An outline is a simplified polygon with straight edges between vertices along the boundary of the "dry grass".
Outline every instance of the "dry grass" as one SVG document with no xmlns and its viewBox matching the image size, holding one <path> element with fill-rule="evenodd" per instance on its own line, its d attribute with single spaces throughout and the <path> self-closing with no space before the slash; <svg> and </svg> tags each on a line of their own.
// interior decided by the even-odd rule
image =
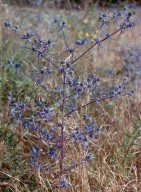
<svg viewBox="0 0 141 192">
<path fill-rule="evenodd" d="M 139 89 L 134 98 L 125 97 L 114 101 L 107 101 L 91 109 L 91 113 L 95 114 L 98 122 L 102 130 L 100 135 L 95 140 L 95 145 L 93 148 L 93 152 L 96 160 L 89 164 L 84 165 L 71 172 L 68 177 L 69 181 L 73 183 L 73 187 L 69 189 L 65 189 L 64 192 L 141 192 L 141 134 L 139 130 L 141 130 L 141 95 Z M 8 115 L 9 107 L 9 103 L 4 103 L 1 113 L 1 118 L 3 118 L 1 129 L 2 134 L 0 138 L 0 191 L 5 192 L 20 192 L 24 191 L 29 192 L 63 192 L 63 189 L 57 189 L 55 185 L 57 178 L 52 174 L 46 175 L 39 170 L 33 170 L 30 165 L 28 159 L 30 156 L 30 147 L 32 144 L 41 142 L 38 135 L 33 135 L 28 131 L 23 130 L 21 127 L 11 124 L 11 120 Z M 114 66 L 117 70 L 121 70 L 124 63 L 123 59 L 120 55 L 125 54 L 120 50 L 117 52 L 110 51 L 118 47 L 123 43 L 123 46 L 129 49 L 134 46 L 140 46 L 139 33 L 141 27 L 139 22 L 136 28 L 120 37 L 119 41 L 113 41 L 113 43 L 105 44 L 103 49 L 99 52 L 96 51 L 91 53 L 91 56 L 86 57 L 81 63 L 87 71 L 94 69 L 96 66 L 101 67 L 109 67 Z M 42 10 L 27 8 L 12 7 L 2 4 L 1 21 L 1 26 L 5 19 L 10 19 L 18 24 L 19 22 L 22 29 L 35 28 L 40 33 L 42 37 L 46 37 L 48 31 L 48 27 L 51 16 L 55 16 L 56 12 L 52 10 Z M 12 55 L 18 47 L 13 38 L 9 43 L 9 32 L 2 30 L 2 41 L 5 47 L 2 59 L 3 63 L 7 59 L 7 55 Z M 79 162 L 79 158 L 82 154 L 81 148 L 78 146 L 74 154 L 70 153 L 67 161 L 74 159 L 75 158 Z M 138 18 L 141 15 L 140 10 L 137 10 Z M 109 81 L 109 78 L 103 78 L 104 82 Z M 80 18 L 83 18 L 84 13 L 80 13 Z M 72 118 L 70 124 L 74 122 L 76 120 Z M 12 131 L 15 135 L 9 135 Z M 74 31 L 73 33 L 74 37 L 76 34 Z M 80 71 L 84 71 L 82 67 Z M 16 164 L 18 160 L 20 164 Z M 42 161 L 45 161 L 44 156 Z M 12 146 L 10 142 L 14 143 Z M 79 116 L 75 118 L 79 118 L 81 120 Z M 17 158 L 15 156 L 19 154 Z"/>
</svg>

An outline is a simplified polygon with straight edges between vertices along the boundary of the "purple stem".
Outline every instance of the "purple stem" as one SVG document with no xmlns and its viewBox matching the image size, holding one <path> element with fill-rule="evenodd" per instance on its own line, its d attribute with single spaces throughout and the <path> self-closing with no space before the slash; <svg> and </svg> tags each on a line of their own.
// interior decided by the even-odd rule
<svg viewBox="0 0 141 192">
<path fill-rule="evenodd" d="M 74 112 L 79 110 L 93 103 L 101 101 L 106 99 L 117 98 L 115 97 L 119 95 L 115 95 L 113 96 L 106 96 L 108 97 L 105 96 L 99 99 L 94 99 L 91 101 L 79 107 L 72 110 L 64 115 L 64 117 L 65 117 L 73 113 Z M 126 95 L 127 94 L 123 94 L 122 96 Z"/>
<path fill-rule="evenodd" d="M 64 116 L 65 118 L 64 113 L 65 99 L 65 94 L 66 82 L 65 84 L 66 80 L 66 75 L 64 71 L 62 76 L 64 77 L 62 77 L 63 79 L 62 78 L 63 90 L 62 103 L 61 108 L 62 106 L 62 118 L 61 133 L 61 153 L 60 166 L 61 174 L 63 171 L 63 167 L 64 153 Z"/>
<path fill-rule="evenodd" d="M 91 46 L 83 53 L 81 55 L 71 62 L 71 64 L 73 64 L 82 57 L 88 52 L 95 46 L 98 44 L 99 44 L 112 36 L 119 32 L 120 30 L 127 28 L 127 27 L 124 28 L 122 25 L 119 29 L 108 36 L 107 36 L 101 40 L 97 41 L 99 42 L 95 41 L 97 42 L 95 43 Z"/>
</svg>

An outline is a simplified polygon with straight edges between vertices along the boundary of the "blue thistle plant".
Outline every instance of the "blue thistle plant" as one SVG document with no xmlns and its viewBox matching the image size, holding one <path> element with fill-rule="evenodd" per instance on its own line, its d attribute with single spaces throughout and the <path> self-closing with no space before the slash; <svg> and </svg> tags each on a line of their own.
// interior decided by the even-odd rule
<svg viewBox="0 0 141 192">
<path fill-rule="evenodd" d="M 91 151 L 95 137 L 100 133 L 100 129 L 95 119 L 85 113 L 86 107 L 92 104 L 101 102 L 105 100 L 118 98 L 127 95 L 132 95 L 133 91 L 128 90 L 128 80 L 126 76 L 118 85 L 113 85 L 110 87 L 103 87 L 100 78 L 93 72 L 80 75 L 77 74 L 75 68 L 76 64 L 93 48 L 97 46 L 99 51 L 103 42 L 111 38 L 116 34 L 120 35 L 130 28 L 134 26 L 132 13 L 126 10 L 121 12 L 116 12 L 110 15 L 104 13 L 100 15 L 99 19 L 100 25 L 100 29 L 102 33 L 102 37 L 98 37 L 94 39 L 94 43 L 92 44 L 84 38 L 76 40 L 73 45 L 69 46 L 65 33 L 67 26 L 65 22 L 57 19 L 54 20 L 53 24 L 58 26 L 58 32 L 62 34 L 65 48 L 63 58 L 56 59 L 56 57 L 53 58 L 52 52 L 57 52 L 54 41 L 49 39 L 43 40 L 38 34 L 34 34 L 27 32 L 21 35 L 9 21 L 4 23 L 5 28 L 11 29 L 16 34 L 29 45 L 22 48 L 24 48 L 31 52 L 30 54 L 36 55 L 37 63 L 31 70 L 31 75 L 27 77 L 33 81 L 34 85 L 38 85 L 46 95 L 46 103 L 42 101 L 35 103 L 31 108 L 24 102 L 19 102 L 10 92 L 8 97 L 11 103 L 10 114 L 12 117 L 17 119 L 17 123 L 21 125 L 24 129 L 28 129 L 32 132 L 37 134 L 42 142 L 42 145 L 34 146 L 32 148 L 32 164 L 37 168 L 39 168 L 47 173 L 53 173 L 59 175 L 60 178 L 64 178 L 64 175 L 84 163 L 91 161 L 95 159 Z M 70 150 L 73 154 L 77 145 L 83 149 L 83 154 L 79 162 L 70 161 L 67 155 Z M 108 23 L 120 19 L 120 23 L 115 31 L 108 33 L 104 27 L 106 27 L 110 24 Z M 80 120 L 80 122 L 76 120 L 73 126 L 70 123 L 70 119 L 76 116 L 79 111 L 83 111 L 83 116 Z M 9 61 L 8 63 L 15 68 L 19 75 L 23 75 L 21 68 L 15 61 Z M 60 181 L 59 187 L 70 187 L 71 185 L 66 178 L 61 180 Z M 45 166 L 41 161 L 40 155 L 45 155 L 47 161 Z M 57 83 L 52 86 L 52 80 L 56 75 Z M 85 49 L 85 45 L 90 46 L 81 54 L 82 45 Z M 86 99 L 89 94 L 89 101 Z"/>
</svg>

